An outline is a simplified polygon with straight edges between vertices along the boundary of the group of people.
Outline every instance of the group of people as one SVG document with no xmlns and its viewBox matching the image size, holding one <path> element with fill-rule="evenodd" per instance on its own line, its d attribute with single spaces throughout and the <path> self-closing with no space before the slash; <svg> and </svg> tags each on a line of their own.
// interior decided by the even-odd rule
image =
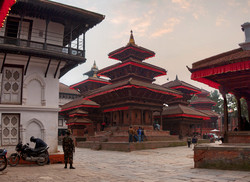
<svg viewBox="0 0 250 182">
<path fill-rule="evenodd" d="M 190 148 L 192 142 L 193 146 L 196 146 L 198 142 L 198 138 L 195 134 L 192 138 L 189 136 L 188 135 L 187 140 L 188 148 Z"/>
<path fill-rule="evenodd" d="M 129 137 L 129 142 L 136 142 L 140 141 L 138 142 L 143 142 L 143 141 L 145 137 L 144 129 L 141 127 L 140 126 L 137 130 L 131 126 L 130 126 L 128 131 Z"/>
</svg>

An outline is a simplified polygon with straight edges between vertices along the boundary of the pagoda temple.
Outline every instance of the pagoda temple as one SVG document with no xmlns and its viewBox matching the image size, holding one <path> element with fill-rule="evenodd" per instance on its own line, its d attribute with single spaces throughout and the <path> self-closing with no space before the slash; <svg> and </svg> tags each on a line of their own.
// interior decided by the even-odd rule
<svg viewBox="0 0 250 182">
<path fill-rule="evenodd" d="M 174 98 L 182 98 L 181 92 L 163 87 L 152 83 L 155 79 L 154 78 L 162 75 L 166 75 L 166 70 L 162 68 L 143 62 L 144 60 L 155 56 L 154 52 L 145 48 L 136 45 L 135 42 L 132 31 L 127 45 L 108 54 L 109 58 L 117 60 L 121 62 L 98 71 L 98 76 L 102 76 L 110 78 L 110 84 L 91 91 L 88 94 L 84 99 L 90 99 L 100 105 L 106 122 L 111 126 L 126 126 L 133 125 L 150 126 L 152 129 L 153 119 L 153 112 L 157 111 L 162 113 L 163 104 Z"/>
<path fill-rule="evenodd" d="M 76 99 L 63 105 L 60 112 L 60 115 L 65 116 L 63 117 L 67 119 L 67 124 L 69 129 L 71 129 L 73 135 L 76 139 L 76 140 L 82 137 L 84 137 L 84 134 L 88 133 L 88 137 L 94 134 L 94 131 L 98 130 L 103 119 L 99 104 L 88 99 L 85 99 L 84 96 L 85 95 L 90 91 L 111 83 L 108 80 L 100 78 L 97 76 L 98 66 L 97 68 L 95 61 L 92 67 L 91 70 L 83 74 L 89 76 L 86 80 L 81 81 L 70 86 L 70 88 L 74 90 L 79 91 L 82 96 L 78 99 Z"/>
<path fill-rule="evenodd" d="M 183 97 L 181 98 L 173 99 L 168 102 L 168 107 L 164 107 L 162 115 L 163 119 L 162 126 L 163 130 L 167 130 L 170 131 L 170 134 L 175 135 L 179 135 L 180 138 L 188 136 L 190 136 L 196 133 L 200 133 L 199 129 L 200 129 L 203 122 L 210 119 L 207 114 L 203 113 L 198 110 L 188 106 L 189 105 L 189 101 L 194 94 L 198 94 L 202 91 L 200 89 L 192 85 L 178 79 L 177 75 L 176 77 L 177 78 L 173 81 L 168 82 L 162 85 L 163 87 L 177 90 L 183 93 Z M 159 114 L 154 117 L 159 117 Z"/>
<path fill-rule="evenodd" d="M 87 72 L 82 75 L 86 76 L 85 75 L 89 78 L 82 81 L 81 81 L 70 86 L 70 88 L 79 91 L 82 95 L 83 96 L 85 95 L 89 92 L 87 91 L 93 90 L 106 85 L 111 84 L 107 79 L 103 79 L 98 76 L 97 73 L 99 70 L 97 66 L 95 60 L 94 63 L 90 71 Z"/>
<path fill-rule="evenodd" d="M 216 102 L 215 102 L 209 98 L 208 97 L 210 93 L 207 91 L 203 89 L 201 89 L 201 93 L 197 94 L 197 98 L 196 98 L 190 102 L 190 106 L 194 107 L 196 109 L 205 114 L 209 117 L 209 119 L 202 122 L 201 129 L 201 134 L 206 134 L 211 132 L 211 130 L 216 129 L 218 129 L 218 120 L 219 114 L 216 113 L 212 111 L 212 106 L 216 105 Z"/>
</svg>

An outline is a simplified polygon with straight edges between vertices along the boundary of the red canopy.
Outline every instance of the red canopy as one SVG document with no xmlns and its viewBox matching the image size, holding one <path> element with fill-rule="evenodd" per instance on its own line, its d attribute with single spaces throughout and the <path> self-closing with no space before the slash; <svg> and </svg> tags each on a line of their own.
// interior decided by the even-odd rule
<svg viewBox="0 0 250 182">
<path fill-rule="evenodd" d="M 222 74 L 224 73 L 241 71 L 248 70 L 250 69 L 250 61 L 241 61 L 243 62 L 238 62 L 221 66 L 211 68 L 195 71 L 192 73 L 191 78 L 192 79 L 201 82 L 210 86 L 217 89 L 220 85 L 221 84 L 212 81 L 206 78 L 212 75 Z"/>
<path fill-rule="evenodd" d="M 10 10 L 12 5 L 15 4 L 16 0 L 2 0 L 4 1 L 0 2 L 0 21 L 1 25 L 0 23 L 0 29 L 4 24 L 4 20 L 5 22 L 6 17 L 8 14 L 9 10 Z"/>
</svg>

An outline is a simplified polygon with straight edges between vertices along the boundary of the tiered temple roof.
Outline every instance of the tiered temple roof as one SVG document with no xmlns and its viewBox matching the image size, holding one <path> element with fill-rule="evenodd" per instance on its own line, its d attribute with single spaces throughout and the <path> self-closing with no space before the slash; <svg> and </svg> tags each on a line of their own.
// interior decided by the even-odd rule
<svg viewBox="0 0 250 182">
<path fill-rule="evenodd" d="M 103 76 L 109 77 L 112 84 L 108 85 L 92 91 L 89 94 L 86 98 L 93 100 L 98 103 L 106 110 L 122 108 L 130 109 L 135 108 L 146 108 L 150 110 L 161 110 L 164 102 L 165 103 L 172 98 L 179 98 L 183 95 L 179 92 L 171 89 L 165 88 L 161 86 L 156 84 L 152 84 L 154 77 L 167 74 L 165 70 L 156 66 L 147 63 L 141 62 L 144 60 L 155 55 L 154 52 L 144 48 L 136 45 L 134 39 L 132 32 L 131 33 L 129 43 L 124 47 L 118 49 L 110 53 L 109 56 L 111 58 L 120 60 L 121 62 L 98 71 L 98 75 Z"/>
<path fill-rule="evenodd" d="M 85 98 L 84 95 L 88 93 L 90 91 L 108 84 L 110 84 L 109 81 L 98 77 L 96 73 L 97 73 L 98 69 L 95 62 L 94 63 L 90 71 L 89 71 L 82 75 L 87 75 L 90 77 L 87 79 L 77 83 L 70 86 L 70 89 L 75 92 L 78 91 L 81 93 L 82 97 L 78 99 L 76 99 L 62 106 L 60 113 L 62 115 L 64 115 L 70 119 L 67 121 L 67 125 L 87 125 L 94 122 L 91 120 L 100 120 L 100 116 L 98 114 L 96 110 L 100 108 L 100 105 L 95 102 Z"/>
<path fill-rule="evenodd" d="M 212 108 L 212 106 L 216 105 L 216 102 L 212 100 L 209 97 L 208 99 L 209 92 L 203 89 L 201 89 L 201 93 L 197 94 L 197 98 L 191 101 L 190 104 L 190 105 L 196 109 L 197 109 L 206 114 L 210 117 L 216 117 L 216 118 L 220 115 L 216 113 L 211 110 Z"/>
<path fill-rule="evenodd" d="M 133 36 L 133 32 L 131 31 L 130 39 L 129 40 L 128 44 L 124 47 L 118 48 L 120 49 L 115 50 L 108 54 L 109 58 L 114 59 L 121 61 L 124 61 L 128 59 L 129 58 L 133 58 L 139 61 L 142 61 L 151 57 L 154 57 L 155 55 L 156 54 L 152 51 L 145 48 L 139 46 L 135 44 L 135 41 Z"/>
<path fill-rule="evenodd" d="M 70 86 L 71 89 L 74 89 L 78 91 L 84 96 L 88 91 L 93 90 L 97 88 L 101 87 L 105 85 L 111 84 L 107 79 L 103 79 L 98 76 L 97 73 L 99 69 L 98 68 L 96 65 L 95 61 L 91 69 L 91 70 L 83 74 L 88 76 L 88 79 L 81 81 Z"/>
<path fill-rule="evenodd" d="M 167 88 L 175 89 L 181 91 L 183 94 L 183 98 L 177 99 L 173 99 L 169 104 L 168 103 L 169 107 L 165 107 L 162 114 L 164 116 L 162 117 L 172 118 L 176 117 L 195 118 L 204 120 L 208 120 L 209 119 L 208 115 L 205 114 L 201 112 L 200 111 L 190 107 L 188 107 L 189 101 L 191 99 L 192 95 L 201 93 L 201 90 L 198 88 L 192 85 L 178 79 L 177 75 L 176 77 L 177 78 L 173 81 L 168 82 L 162 85 L 163 86 Z"/>
</svg>

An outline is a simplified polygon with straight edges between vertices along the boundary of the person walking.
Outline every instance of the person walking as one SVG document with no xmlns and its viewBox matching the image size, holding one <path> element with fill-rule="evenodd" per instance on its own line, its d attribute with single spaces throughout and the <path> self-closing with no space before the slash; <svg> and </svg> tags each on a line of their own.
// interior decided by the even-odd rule
<svg viewBox="0 0 250 182">
<path fill-rule="evenodd" d="M 192 140 L 190 136 L 188 136 L 187 139 L 188 148 L 190 148 L 191 142 Z"/>
<path fill-rule="evenodd" d="M 63 147 L 64 157 L 65 167 L 64 167 L 66 170 L 68 161 L 70 165 L 70 169 L 75 169 L 75 167 L 73 167 L 73 153 L 75 152 L 75 148 L 73 140 L 70 136 L 70 134 L 71 134 L 69 130 L 66 133 L 66 135 L 63 139 Z"/>
<path fill-rule="evenodd" d="M 192 139 L 193 148 L 194 150 L 194 148 L 197 144 L 198 143 L 198 139 L 196 135 L 194 135 Z"/>
</svg>

